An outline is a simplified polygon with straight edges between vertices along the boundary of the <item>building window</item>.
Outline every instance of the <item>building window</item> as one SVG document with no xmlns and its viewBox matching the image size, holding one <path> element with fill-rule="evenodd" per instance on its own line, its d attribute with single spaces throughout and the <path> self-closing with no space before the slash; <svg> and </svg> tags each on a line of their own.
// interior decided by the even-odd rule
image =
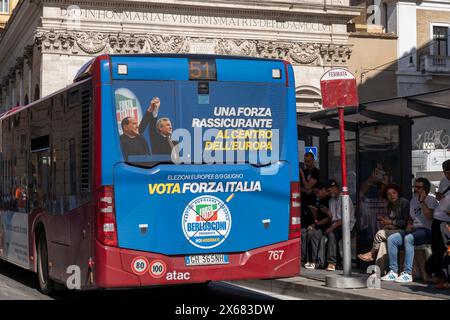
<svg viewBox="0 0 450 320">
<path fill-rule="evenodd" d="M 448 56 L 448 27 L 437 26 L 433 26 L 433 51 L 434 55 L 441 56 Z"/>
<path fill-rule="evenodd" d="M 9 2 L 11 1 L 7 0 L 0 0 L 0 13 L 9 13 Z"/>
<path fill-rule="evenodd" d="M 319 89 L 312 86 L 300 86 L 296 92 L 296 96 L 297 112 L 312 112 L 320 110 L 322 103 L 321 92 Z"/>
</svg>

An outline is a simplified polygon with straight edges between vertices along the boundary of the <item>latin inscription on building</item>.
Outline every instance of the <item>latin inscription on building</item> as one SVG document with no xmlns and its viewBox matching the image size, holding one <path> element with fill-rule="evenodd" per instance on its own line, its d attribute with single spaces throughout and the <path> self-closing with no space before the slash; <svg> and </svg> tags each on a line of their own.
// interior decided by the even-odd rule
<svg viewBox="0 0 450 320">
<path fill-rule="evenodd" d="M 289 21 L 278 21 L 274 19 L 261 19 L 245 18 L 227 17 L 173 14 L 145 12 L 122 11 L 108 10 L 74 9 L 61 9 L 61 18 L 72 21 L 78 19 L 82 21 L 91 20 L 99 20 L 115 22 L 142 23 L 147 23 L 173 25 L 201 26 L 210 27 L 243 28 L 247 28 L 275 30 L 282 30 L 302 32 L 331 32 L 331 25 L 325 25 L 321 23 L 311 22 Z"/>
</svg>

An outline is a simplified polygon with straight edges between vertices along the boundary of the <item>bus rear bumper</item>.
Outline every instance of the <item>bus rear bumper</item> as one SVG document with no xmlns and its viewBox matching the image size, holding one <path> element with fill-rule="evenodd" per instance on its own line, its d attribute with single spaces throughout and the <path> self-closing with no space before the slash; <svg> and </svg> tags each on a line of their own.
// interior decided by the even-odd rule
<svg viewBox="0 0 450 320">
<path fill-rule="evenodd" d="M 95 275 L 94 273 L 96 287 L 103 288 L 122 288 L 146 286 L 189 283 L 200 283 L 208 281 L 217 281 L 251 279 L 265 279 L 290 277 L 298 275 L 300 271 L 300 239 L 295 239 L 244 252 L 228 254 L 229 263 L 220 265 L 194 266 L 186 266 L 185 256 L 169 256 L 146 252 L 104 246 L 96 241 Z"/>
</svg>

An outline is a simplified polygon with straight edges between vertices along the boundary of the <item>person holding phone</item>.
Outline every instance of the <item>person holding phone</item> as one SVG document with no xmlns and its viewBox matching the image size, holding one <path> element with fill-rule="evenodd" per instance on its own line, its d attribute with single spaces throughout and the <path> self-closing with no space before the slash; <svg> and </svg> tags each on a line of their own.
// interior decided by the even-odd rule
<svg viewBox="0 0 450 320">
<path fill-rule="evenodd" d="M 305 269 L 315 269 L 324 267 L 325 261 L 325 249 L 321 241 L 324 231 L 329 228 L 331 220 L 327 213 L 330 196 L 324 184 L 319 182 L 313 189 L 317 197 L 315 205 L 309 205 L 308 207 L 314 218 L 314 223 L 309 226 L 306 230 L 307 234 L 306 238 L 307 256 L 307 261 L 305 265 Z"/>
<path fill-rule="evenodd" d="M 409 214 L 409 201 L 401 196 L 401 191 L 400 186 L 393 184 L 389 184 L 383 191 L 383 198 L 388 201 L 387 208 L 387 216 L 381 216 L 378 220 L 382 226 L 382 229 L 378 230 L 374 238 L 373 245 L 370 251 L 362 254 L 358 254 L 358 258 L 363 261 L 368 262 L 374 261 L 381 244 L 391 235 L 405 229 Z"/>
<path fill-rule="evenodd" d="M 313 153 L 306 153 L 304 156 L 304 168 L 299 170 L 300 175 L 301 209 L 301 224 L 302 228 L 301 245 L 301 251 L 302 261 L 307 261 L 307 233 L 306 229 L 314 223 L 314 218 L 312 213 L 309 208 L 310 205 L 314 205 L 316 201 L 316 195 L 313 191 L 313 189 L 319 180 L 319 170 L 315 166 L 315 159 Z"/>
<path fill-rule="evenodd" d="M 417 178 L 414 183 L 414 194 L 410 202 L 410 207 L 409 220 L 405 230 L 400 231 L 389 236 L 387 241 L 390 271 L 380 280 L 387 281 L 394 281 L 400 283 L 407 283 L 413 281 L 412 275 L 412 271 L 414 255 L 414 247 L 431 243 L 431 227 L 434 209 L 439 205 L 434 196 L 429 195 L 431 184 L 429 180 L 425 178 Z M 398 250 L 404 248 L 405 255 L 404 260 L 403 271 L 399 276 L 398 255 Z"/>
</svg>

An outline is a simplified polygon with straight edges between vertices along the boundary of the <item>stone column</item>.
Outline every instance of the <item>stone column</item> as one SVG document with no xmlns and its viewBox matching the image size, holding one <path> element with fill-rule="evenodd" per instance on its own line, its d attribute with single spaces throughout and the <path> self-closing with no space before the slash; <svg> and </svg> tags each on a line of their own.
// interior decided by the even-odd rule
<svg viewBox="0 0 450 320">
<path fill-rule="evenodd" d="M 9 69 L 8 77 L 9 81 L 9 85 L 8 102 L 9 106 L 7 106 L 8 109 L 14 106 L 15 106 L 16 101 L 15 97 L 16 89 L 15 91 L 16 80 L 16 76 L 15 67 L 13 67 Z"/>
<path fill-rule="evenodd" d="M 18 90 L 19 94 L 18 97 L 19 105 L 23 105 L 24 98 L 23 81 L 23 77 L 24 71 L 23 73 L 24 63 L 24 59 L 23 57 L 19 57 L 16 59 L 16 63 L 15 67 L 16 71 L 15 77 L 16 75 L 16 83 L 17 81 L 19 87 Z"/>
<path fill-rule="evenodd" d="M 6 111 L 7 105 L 6 106 L 7 102 L 7 78 L 5 77 L 1 80 L 0 89 L 1 100 L 0 107 L 0 113 L 2 113 Z"/>
<path fill-rule="evenodd" d="M 26 68 L 26 74 L 25 71 L 25 67 L 24 70 L 24 81 L 26 81 L 26 89 L 26 94 L 28 97 L 28 102 L 29 104 L 32 100 L 33 102 L 32 89 L 32 77 L 33 59 L 33 55 L 34 45 L 29 45 L 25 47 L 24 52 L 24 60 Z"/>
</svg>

